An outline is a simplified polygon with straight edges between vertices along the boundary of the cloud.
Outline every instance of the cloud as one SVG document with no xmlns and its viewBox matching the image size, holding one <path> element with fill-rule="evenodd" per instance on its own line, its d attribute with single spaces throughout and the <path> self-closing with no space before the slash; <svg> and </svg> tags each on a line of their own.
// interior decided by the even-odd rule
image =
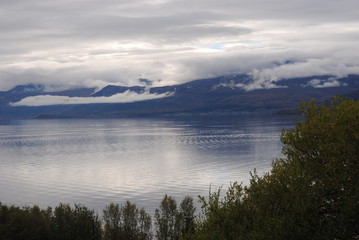
<svg viewBox="0 0 359 240">
<path fill-rule="evenodd" d="M 112 0 L 64 0 L 60 1 L 36 0 L 0 1 L 0 90 L 7 90 L 19 84 L 43 84 L 50 88 L 102 87 L 108 84 L 123 85 L 137 85 L 139 76 L 155 81 L 155 85 L 165 85 L 182 83 L 194 79 L 236 73 L 249 73 L 255 78 L 252 87 L 269 87 L 286 76 L 296 76 L 328 74 L 336 76 L 342 74 L 358 73 L 359 61 L 357 57 L 359 32 L 359 20 L 357 16 L 357 0 L 347 0 L 342 2 L 318 0 L 270 0 L 266 1 L 258 0 L 200 0 L 196 1 L 182 0 L 159 0 L 155 1 L 133 0 L 116 1 Z M 286 60 L 292 60 L 293 64 L 286 64 Z"/>
<path fill-rule="evenodd" d="M 249 84 L 239 86 L 247 90 L 250 90 L 266 88 L 273 88 L 277 87 L 275 83 L 284 79 L 304 77 L 317 76 L 329 75 L 334 76 L 339 78 L 344 77 L 350 74 L 359 74 L 359 66 L 357 65 L 354 66 L 348 62 L 347 64 L 342 63 L 338 63 L 332 59 L 309 59 L 303 62 L 297 62 L 290 64 L 285 64 L 270 68 L 265 68 L 260 70 L 256 69 L 250 72 L 251 77 L 252 75 L 253 81 Z M 334 78 L 330 78 L 325 81 L 323 80 L 313 79 L 313 81 L 309 83 L 310 86 L 319 88 L 320 87 L 333 87 L 342 85 Z"/>
<path fill-rule="evenodd" d="M 326 80 L 320 79 L 314 79 L 310 80 L 306 86 L 310 86 L 316 88 L 323 88 L 334 87 L 338 87 L 346 84 L 341 83 L 341 82 L 334 78 L 330 78 L 328 79 L 324 79 Z"/>
<path fill-rule="evenodd" d="M 113 95 L 109 97 L 74 97 L 60 96 L 44 95 L 28 97 L 23 99 L 18 102 L 10 103 L 11 106 L 37 106 L 58 105 L 81 104 L 108 103 L 125 103 L 142 101 L 147 100 L 163 98 L 172 96 L 174 94 L 169 92 L 161 94 L 151 94 L 147 92 L 140 94 L 130 91 L 126 91 L 126 92 L 118 94 Z"/>
</svg>

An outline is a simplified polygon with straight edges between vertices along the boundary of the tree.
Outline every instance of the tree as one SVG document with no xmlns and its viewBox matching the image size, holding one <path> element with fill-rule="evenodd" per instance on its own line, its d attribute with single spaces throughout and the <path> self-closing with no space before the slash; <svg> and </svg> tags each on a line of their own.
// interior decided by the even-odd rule
<svg viewBox="0 0 359 240">
<path fill-rule="evenodd" d="M 307 179 L 306 190 L 310 192 L 313 200 L 312 205 L 317 209 L 316 216 L 316 231 L 319 231 L 330 239 L 352 239 L 359 236 L 359 137 L 359 101 L 347 100 L 337 97 L 332 100 L 330 106 L 322 105 L 317 105 L 312 101 L 302 104 L 302 111 L 307 120 L 297 124 L 296 128 L 283 133 L 281 138 L 284 145 L 283 152 L 287 158 L 282 161 L 282 165 L 291 167 L 296 166 L 300 169 L 300 174 Z"/>
<path fill-rule="evenodd" d="M 281 139 L 284 145 L 282 150 L 284 157 L 274 161 L 272 170 L 263 176 L 253 173 L 249 186 L 243 188 L 232 186 L 224 199 L 220 198 L 220 191 L 209 194 L 208 202 L 204 197 L 201 197 L 204 219 L 200 224 L 196 235 L 197 239 L 325 239 L 359 239 L 359 102 L 340 98 L 336 98 L 328 105 L 317 105 L 312 101 L 303 104 L 301 108 L 304 116 L 304 121 L 298 122 L 294 129 L 282 131 Z"/>
<path fill-rule="evenodd" d="M 180 226 L 179 213 L 177 208 L 177 204 L 174 198 L 166 194 L 162 200 L 159 209 L 155 209 L 155 215 L 156 223 L 155 221 L 157 239 L 162 240 L 176 240 L 180 238 Z"/>
<path fill-rule="evenodd" d="M 101 239 L 101 223 L 99 220 L 97 215 L 95 215 L 94 211 L 87 208 L 87 207 L 77 204 L 76 204 L 74 209 L 68 204 L 63 204 L 61 203 L 55 208 L 52 220 L 52 225 L 54 238 L 60 240 L 64 239 L 69 240 L 74 239 L 78 240 L 85 239 Z"/>
<path fill-rule="evenodd" d="M 189 196 L 186 196 L 182 201 L 180 205 L 179 213 L 180 215 L 180 221 L 181 227 L 180 225 L 181 233 L 181 239 L 190 239 L 193 234 L 194 234 L 195 230 L 195 213 L 196 209 L 194 206 L 193 202 L 193 198 Z"/>
<path fill-rule="evenodd" d="M 150 215 L 145 212 L 144 208 L 138 209 L 135 204 L 132 204 L 128 201 L 126 201 L 125 205 L 121 207 L 122 223 L 122 233 L 124 237 L 123 239 L 132 240 L 143 240 L 152 239 L 151 226 L 151 219 Z"/>
<path fill-rule="evenodd" d="M 104 210 L 103 210 L 104 230 L 104 239 L 107 240 L 114 240 L 118 239 L 121 233 L 120 231 L 121 227 L 121 213 L 120 208 L 118 204 L 111 203 L 110 205 L 106 206 Z"/>
<path fill-rule="evenodd" d="M 105 223 L 104 228 L 104 239 L 111 239 L 115 240 L 119 239 L 134 240 L 145 240 L 152 239 L 152 235 L 151 228 L 152 224 L 150 215 L 146 213 L 144 209 L 138 209 L 135 204 L 131 204 L 128 200 L 124 205 L 120 206 L 112 203 L 104 209 L 103 213 L 103 218 Z"/>
<path fill-rule="evenodd" d="M 198 196 L 202 205 L 202 211 L 201 216 L 197 224 L 194 239 L 212 240 L 221 239 L 236 239 L 242 235 L 243 224 L 246 217 L 246 215 L 243 209 L 243 204 L 244 190 L 241 184 L 235 182 L 231 184 L 224 197 L 221 197 L 221 193 L 222 189 L 220 188 L 213 192 L 210 188 L 208 199 L 202 196 Z"/>
<path fill-rule="evenodd" d="M 51 217 L 52 213 L 50 207 L 46 210 L 41 210 L 38 206 L 28 207 L 21 207 L 23 208 L 12 206 L 9 207 L 0 203 L 0 239 L 14 239 L 12 240 L 21 239 L 51 239 Z"/>
<path fill-rule="evenodd" d="M 255 216 L 256 225 L 252 225 L 252 233 L 259 239 L 278 239 L 278 234 L 288 239 L 353 239 L 359 236 L 358 232 L 359 226 L 359 182 L 357 177 L 359 173 L 359 102 L 340 98 L 335 98 L 329 106 L 323 105 L 317 105 L 312 101 L 303 104 L 301 109 L 306 120 L 297 123 L 295 128 L 283 132 L 281 138 L 284 145 L 282 152 L 286 157 L 275 161 L 271 172 L 262 177 L 254 176 L 248 189 L 246 202 L 251 206 L 250 215 Z"/>
<path fill-rule="evenodd" d="M 153 236 L 152 231 L 152 220 L 150 215 L 146 212 L 144 208 L 141 208 L 137 214 L 138 214 L 138 219 L 137 232 L 138 230 L 137 238 L 143 240 L 148 240 L 152 239 Z"/>
<path fill-rule="evenodd" d="M 79 204 L 75 204 L 75 208 L 73 209 L 72 213 L 74 216 L 74 222 L 75 232 L 74 236 L 76 236 L 74 239 L 78 240 L 83 239 L 93 239 L 93 240 L 102 238 L 101 237 L 101 223 L 97 215 L 95 215 L 94 211 L 89 209 L 85 206 Z"/>
</svg>

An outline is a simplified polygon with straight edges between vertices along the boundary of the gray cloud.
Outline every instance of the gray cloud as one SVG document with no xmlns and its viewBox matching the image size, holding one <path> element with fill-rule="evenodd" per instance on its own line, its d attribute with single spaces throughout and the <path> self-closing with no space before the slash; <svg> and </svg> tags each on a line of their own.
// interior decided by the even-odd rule
<svg viewBox="0 0 359 240">
<path fill-rule="evenodd" d="M 121 1 L 109 0 L 64 0 L 60 1 L 30 0 L 0 0 L 0 90 L 6 90 L 18 84 L 39 83 L 52 87 L 69 88 L 83 86 L 102 87 L 107 84 L 128 85 L 135 85 L 139 76 L 151 79 L 162 85 L 180 83 L 194 79 L 236 73 L 249 73 L 256 79 L 249 88 L 271 87 L 270 83 L 289 77 L 329 74 L 336 76 L 341 76 L 352 73 L 358 73 L 359 61 L 357 57 L 359 34 L 359 20 L 357 16 L 357 0 L 348 0 L 339 2 L 332 0 L 296 0 L 292 1 L 276 0 L 226 0 L 222 1 L 208 0 L 191 1 L 187 0 L 125 0 Z M 285 64 L 290 59 L 293 64 Z"/>
</svg>

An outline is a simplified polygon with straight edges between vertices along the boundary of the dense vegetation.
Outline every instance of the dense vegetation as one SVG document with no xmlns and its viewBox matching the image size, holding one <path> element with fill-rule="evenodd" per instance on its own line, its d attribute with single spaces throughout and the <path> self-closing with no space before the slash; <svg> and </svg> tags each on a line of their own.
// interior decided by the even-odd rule
<svg viewBox="0 0 359 240">
<path fill-rule="evenodd" d="M 282 152 L 286 157 L 274 161 L 272 171 L 261 177 L 254 173 L 249 186 L 243 187 L 239 184 L 233 184 L 227 192 L 225 197 L 221 200 L 218 192 L 212 193 L 208 200 L 201 198 L 203 203 L 205 219 L 198 224 L 197 233 L 197 239 L 359 239 L 359 101 L 337 99 L 332 100 L 331 106 L 317 105 L 312 101 L 303 105 L 301 110 L 306 118 L 305 121 L 297 123 L 296 128 L 282 132 L 281 139 L 284 145 Z"/>
<path fill-rule="evenodd" d="M 359 101 L 335 98 L 329 106 L 316 105 L 313 101 L 303 104 L 301 109 L 305 117 L 304 121 L 298 122 L 295 128 L 283 131 L 281 136 L 284 157 L 274 161 L 272 170 L 263 176 L 253 173 L 248 187 L 234 182 L 222 197 L 220 189 L 210 193 L 208 197 L 199 197 L 202 204 L 202 213 L 195 218 L 195 210 L 192 198 L 186 196 L 178 207 L 174 198 L 165 195 L 159 207 L 155 212 L 153 226 L 151 216 L 128 201 L 124 205 L 110 204 L 104 210 L 101 219 L 92 210 L 80 205 L 70 206 L 62 203 L 54 209 L 41 209 L 36 206 L 22 208 L 0 204 L 0 239 L 148 239 L 224 239 L 359 239 Z"/>
<path fill-rule="evenodd" d="M 134 204 L 127 201 L 124 205 L 120 205 L 112 203 L 103 209 L 103 215 L 101 220 L 93 211 L 82 205 L 76 205 L 73 207 L 67 204 L 60 204 L 54 208 L 41 209 L 37 206 L 29 207 L 25 207 L 7 206 L 0 203 L 0 240 L 35 240 L 39 239 L 54 240 L 97 240 L 101 239 L 108 240 L 146 240 L 153 239 L 154 234 L 151 216 L 144 209 L 140 209 Z M 193 234 L 195 230 L 195 210 L 192 197 L 185 197 L 178 208 L 175 199 L 170 196 L 165 195 L 159 207 L 155 213 L 155 236 L 159 239 L 189 239 Z"/>
</svg>

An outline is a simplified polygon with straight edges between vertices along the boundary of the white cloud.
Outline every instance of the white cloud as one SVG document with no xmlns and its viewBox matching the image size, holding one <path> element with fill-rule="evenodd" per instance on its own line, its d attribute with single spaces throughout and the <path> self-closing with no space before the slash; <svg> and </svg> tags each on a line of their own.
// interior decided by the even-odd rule
<svg viewBox="0 0 359 240">
<path fill-rule="evenodd" d="M 118 94 L 113 95 L 109 97 L 74 97 L 60 96 L 44 95 L 28 97 L 23 99 L 18 102 L 10 103 L 11 106 L 37 106 L 58 105 L 81 104 L 108 103 L 125 103 L 141 101 L 161 98 L 168 97 L 172 96 L 174 94 L 169 92 L 161 94 L 151 94 L 147 92 L 140 94 L 130 91 L 126 91 L 126 92 Z"/>
<path fill-rule="evenodd" d="M 346 84 L 341 83 L 341 82 L 334 78 L 330 78 L 328 79 L 313 79 L 308 82 L 307 86 L 310 86 L 316 88 L 323 88 L 334 87 L 338 87 Z"/>
<path fill-rule="evenodd" d="M 275 83 L 283 79 L 304 77 L 317 76 L 329 75 L 337 77 L 345 77 L 349 74 L 359 74 L 359 66 L 357 65 L 354 66 L 348 62 L 348 64 L 338 63 L 332 59 L 309 59 L 305 61 L 289 64 L 285 64 L 278 66 L 270 68 L 265 68 L 260 70 L 254 69 L 250 74 L 253 78 L 253 82 L 247 85 L 243 85 L 242 87 L 247 90 L 251 90 L 265 88 L 272 88 L 277 87 Z M 320 87 L 331 87 L 340 86 L 340 84 L 335 78 L 331 78 L 326 81 L 322 81 L 318 82 L 318 79 L 314 79 L 309 85 L 319 88 Z"/>
</svg>

